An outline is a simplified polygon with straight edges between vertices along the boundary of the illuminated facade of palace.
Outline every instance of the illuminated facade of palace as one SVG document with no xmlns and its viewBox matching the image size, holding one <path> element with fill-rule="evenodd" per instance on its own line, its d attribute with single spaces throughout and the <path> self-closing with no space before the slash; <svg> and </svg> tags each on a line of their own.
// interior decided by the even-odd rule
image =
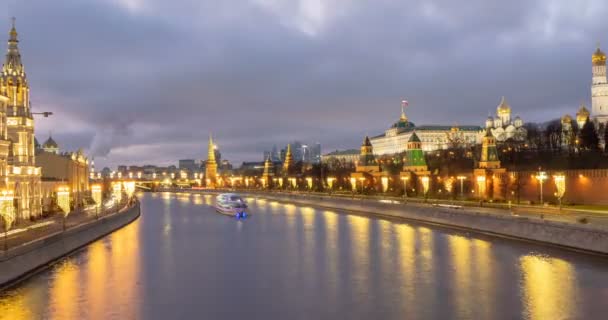
<svg viewBox="0 0 608 320">
<path fill-rule="evenodd" d="M 5 97 L 0 117 L 0 166 L 0 173 L 3 182 L 1 187 L 8 191 L 12 191 L 15 199 L 15 211 L 17 220 L 22 219 L 27 219 L 38 216 L 41 212 L 41 170 L 35 164 L 34 135 L 34 122 L 31 111 L 31 105 L 29 97 L 30 92 L 24 67 L 21 60 L 21 56 L 19 51 L 17 34 L 14 22 L 9 33 L 8 50 L 0 75 L 0 95 Z"/>
<path fill-rule="evenodd" d="M 415 131 L 422 144 L 422 150 L 426 152 L 431 151 L 449 148 L 451 146 L 468 146 L 478 144 L 481 140 L 483 129 L 479 126 L 454 126 L 428 125 L 416 126 L 412 121 L 411 123 L 403 110 L 400 119 L 387 130 L 383 134 L 370 138 L 373 149 L 375 155 L 391 155 L 407 151 L 408 142 L 414 131 Z"/>
</svg>

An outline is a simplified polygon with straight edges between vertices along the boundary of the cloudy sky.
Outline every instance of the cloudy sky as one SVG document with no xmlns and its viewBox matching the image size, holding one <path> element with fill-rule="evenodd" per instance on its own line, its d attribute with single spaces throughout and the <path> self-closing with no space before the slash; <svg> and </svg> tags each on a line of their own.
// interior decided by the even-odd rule
<svg viewBox="0 0 608 320">
<path fill-rule="evenodd" d="M 3 0 L 0 21 L 7 39 L 11 16 L 17 17 L 20 47 L 32 90 L 31 97 L 36 111 L 54 111 L 54 117 L 37 119 L 36 136 L 43 142 L 51 131 L 63 149 L 84 148 L 100 165 L 135 164 L 171 164 L 182 158 L 204 158 L 208 133 L 213 132 L 224 157 L 236 162 L 262 159 L 262 150 L 294 140 L 322 143 L 324 151 L 359 146 L 364 135 L 380 133 L 399 117 L 401 99 L 410 100 L 409 117 L 416 124 L 482 124 L 504 94 L 515 112 L 526 121 L 542 121 L 575 111 L 582 100 L 588 103 L 591 66 L 590 57 L 598 41 L 608 45 L 608 2 L 603 0 L 519 0 L 505 1 L 471 0 L 464 2 L 449 0 L 392 1 L 386 0 L 57 0 Z"/>
</svg>

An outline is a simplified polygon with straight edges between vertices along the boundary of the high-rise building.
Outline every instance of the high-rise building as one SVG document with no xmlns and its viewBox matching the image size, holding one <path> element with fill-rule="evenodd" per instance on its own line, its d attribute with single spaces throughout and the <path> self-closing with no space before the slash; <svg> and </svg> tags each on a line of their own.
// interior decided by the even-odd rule
<svg viewBox="0 0 608 320">
<path fill-rule="evenodd" d="M 194 172 L 199 170 L 201 168 L 195 163 L 197 162 L 193 159 L 182 159 L 178 161 L 179 169 L 181 170 L 185 170 L 190 172 Z"/>
<path fill-rule="evenodd" d="M 41 169 L 35 166 L 34 133 L 34 120 L 31 113 L 30 90 L 18 46 L 18 36 L 15 25 L 15 19 L 9 32 L 8 49 L 0 75 L 0 94 L 9 99 L 5 100 L 6 108 L 2 110 L 2 120 L 0 136 L 0 153 L 7 151 L 8 155 L 0 154 L 0 163 L 8 167 L 1 172 L 7 172 L 7 181 L 3 187 L 14 191 L 17 219 L 26 219 L 37 216 L 41 213 Z M 10 140 L 10 145 L 4 150 L 5 140 Z M 5 164 L 3 157 L 7 160 Z"/>
</svg>

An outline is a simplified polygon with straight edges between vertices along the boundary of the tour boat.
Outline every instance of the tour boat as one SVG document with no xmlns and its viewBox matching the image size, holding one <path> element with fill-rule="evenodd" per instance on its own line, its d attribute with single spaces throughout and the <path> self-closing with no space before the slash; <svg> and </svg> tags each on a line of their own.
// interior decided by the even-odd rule
<svg viewBox="0 0 608 320">
<path fill-rule="evenodd" d="M 236 217 L 237 219 L 246 218 L 249 214 L 245 211 L 248 207 L 246 203 L 243 198 L 239 195 L 234 193 L 225 193 L 217 196 L 215 208 L 217 212 L 222 214 Z"/>
</svg>

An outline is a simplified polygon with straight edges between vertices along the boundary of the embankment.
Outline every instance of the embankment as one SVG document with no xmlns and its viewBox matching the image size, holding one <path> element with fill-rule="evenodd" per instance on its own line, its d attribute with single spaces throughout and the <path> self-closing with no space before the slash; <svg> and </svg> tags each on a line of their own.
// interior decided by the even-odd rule
<svg viewBox="0 0 608 320">
<path fill-rule="evenodd" d="M 106 216 L 94 221 L 71 228 L 63 232 L 56 233 L 9 250 L 0 258 L 0 288 L 4 288 L 12 285 L 47 267 L 57 260 L 98 239 L 128 224 L 138 218 L 140 214 L 140 209 L 139 204 L 112 215 Z"/>
</svg>

